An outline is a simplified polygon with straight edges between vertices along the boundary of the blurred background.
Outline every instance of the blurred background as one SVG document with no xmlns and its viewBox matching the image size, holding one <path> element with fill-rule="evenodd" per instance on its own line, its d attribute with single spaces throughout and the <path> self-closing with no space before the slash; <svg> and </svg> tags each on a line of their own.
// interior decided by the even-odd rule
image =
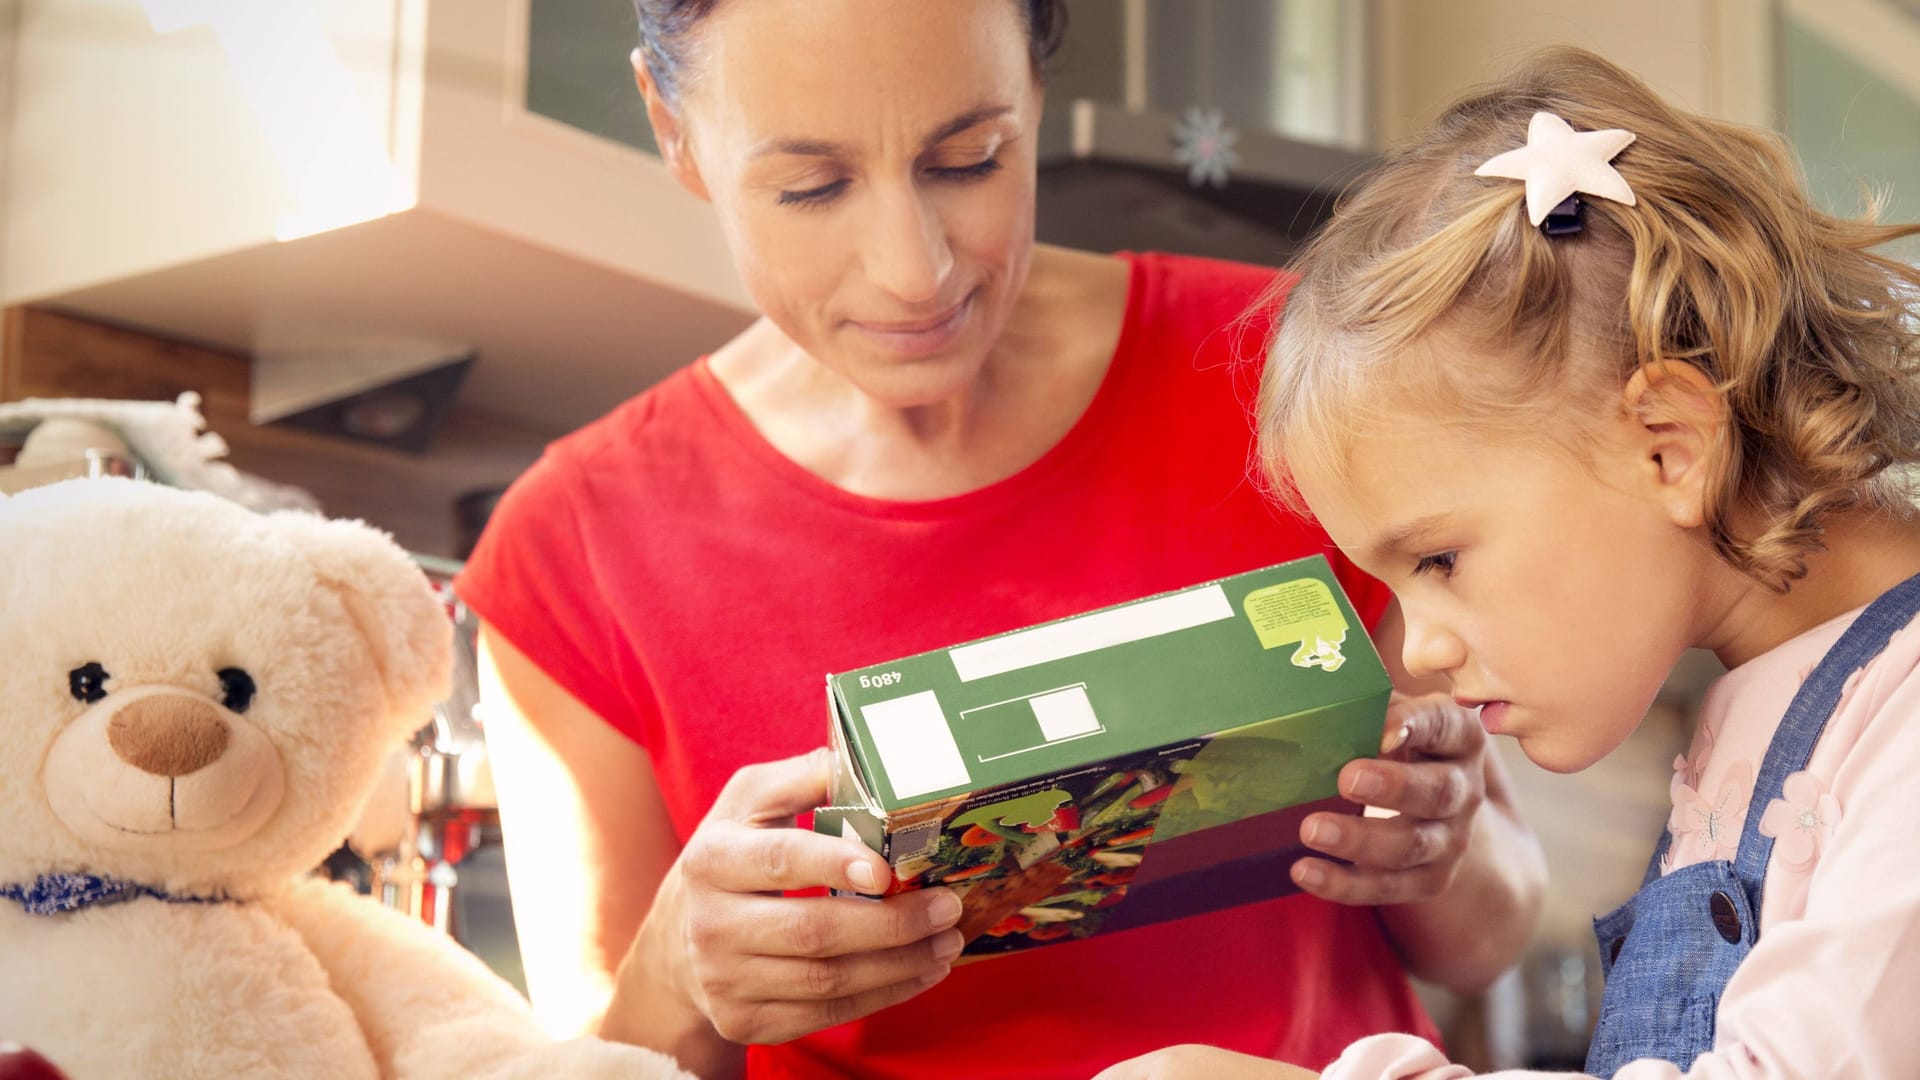
<svg viewBox="0 0 1920 1080">
<path fill-rule="evenodd" d="M 137 469 L 177 480 L 203 476 L 224 448 L 222 483 L 260 504 L 312 504 L 387 528 L 445 579 L 469 549 L 497 494 L 554 438 L 597 416 L 742 328 L 752 317 L 713 220 L 660 166 L 628 66 L 634 20 L 626 0 L 0 0 L 0 491 L 75 471 Z M 1880 195 L 1891 219 L 1920 220 L 1920 0 L 1077 0 L 1049 95 L 1038 212 L 1039 239 L 1093 250 L 1161 249 L 1281 265 L 1373 155 L 1419 129 L 1453 99 L 1544 43 L 1579 43 L 1635 71 L 1680 105 L 1786 134 L 1827 208 L 1854 214 Z M 1459 1058 L 1478 1065 L 1574 1065 L 1582 1058 L 1599 982 L 1588 921 L 1633 891 L 1668 807 L 1667 777 L 1714 661 L 1684 664 L 1632 744 L 1579 776 L 1550 777 L 1509 753 L 1554 875 L 1547 917 L 1528 959 L 1486 996 L 1429 995 Z M 517 974 L 481 739 L 468 694 L 446 704 L 395 773 L 381 821 L 331 869 L 449 929 L 510 977 Z M 80 448 L 70 461 L 20 454 L 33 429 L 53 415 L 120 418 L 121 446 Z M 171 403 L 115 413 L 100 400 Z M 202 421 L 224 444 L 194 438 Z"/>
</svg>

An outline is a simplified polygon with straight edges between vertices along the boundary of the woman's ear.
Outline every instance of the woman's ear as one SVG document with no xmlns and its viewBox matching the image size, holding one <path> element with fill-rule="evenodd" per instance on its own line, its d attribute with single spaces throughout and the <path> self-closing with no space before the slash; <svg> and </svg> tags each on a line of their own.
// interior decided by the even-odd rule
<svg viewBox="0 0 1920 1080">
<path fill-rule="evenodd" d="M 1622 393 L 1626 416 L 1633 425 L 1643 474 L 1674 523 L 1684 528 L 1700 527 L 1706 519 L 1707 509 L 1717 487 L 1717 453 L 1728 416 L 1724 395 L 1703 370 L 1685 362 L 1664 361 L 1635 370 Z"/>
<path fill-rule="evenodd" d="M 630 54 L 636 85 L 644 99 L 649 120 L 663 161 L 681 185 L 697 197 L 705 200 L 711 198 L 687 145 L 686 132 L 672 105 L 666 100 L 646 62 L 643 50 L 636 46 Z"/>
</svg>

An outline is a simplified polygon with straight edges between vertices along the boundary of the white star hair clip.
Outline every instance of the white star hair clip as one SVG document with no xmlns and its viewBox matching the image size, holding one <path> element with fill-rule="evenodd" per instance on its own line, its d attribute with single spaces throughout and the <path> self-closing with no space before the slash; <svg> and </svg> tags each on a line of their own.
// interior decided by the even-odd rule
<svg viewBox="0 0 1920 1080">
<path fill-rule="evenodd" d="M 1621 128 L 1577 133 L 1563 118 L 1543 110 L 1531 116 L 1526 146 L 1493 156 L 1475 170 L 1475 176 L 1500 177 L 1525 181 L 1529 222 L 1537 228 L 1552 215 L 1557 219 L 1566 214 L 1570 220 L 1548 223 L 1548 235 L 1579 231 L 1577 205 L 1555 215 L 1555 210 L 1581 193 L 1633 206 L 1636 200 L 1631 188 L 1610 163 L 1637 137 Z"/>
</svg>

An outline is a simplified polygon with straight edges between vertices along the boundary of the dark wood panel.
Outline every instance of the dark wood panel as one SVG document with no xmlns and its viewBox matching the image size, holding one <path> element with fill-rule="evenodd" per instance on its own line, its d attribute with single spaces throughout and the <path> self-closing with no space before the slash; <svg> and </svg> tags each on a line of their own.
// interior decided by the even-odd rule
<svg viewBox="0 0 1920 1080">
<path fill-rule="evenodd" d="M 9 397 L 97 397 L 119 399 L 170 400 L 187 390 L 200 393 L 206 413 L 242 417 L 247 414 L 251 371 L 246 357 L 153 336 L 134 330 L 106 325 L 39 308 L 19 309 L 18 357 L 10 366 L 15 371 L 6 388 Z"/>
<path fill-rule="evenodd" d="M 209 429 L 219 434 L 230 447 L 229 461 L 244 471 L 313 492 L 330 515 L 362 519 L 389 532 L 409 550 L 446 557 L 459 554 L 453 502 L 467 492 L 505 486 L 536 459 L 551 435 L 454 408 L 427 453 L 415 455 L 289 428 L 253 425 L 247 418 L 250 365 L 246 357 L 36 308 L 15 307 L 4 312 L 4 352 L 0 352 L 0 401 L 49 396 L 171 401 L 187 389 L 200 393 Z"/>
</svg>

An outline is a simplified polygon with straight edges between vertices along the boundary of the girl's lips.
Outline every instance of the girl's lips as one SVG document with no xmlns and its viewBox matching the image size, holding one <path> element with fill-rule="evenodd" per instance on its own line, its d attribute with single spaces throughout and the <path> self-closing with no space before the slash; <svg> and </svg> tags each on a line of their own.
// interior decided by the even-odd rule
<svg viewBox="0 0 1920 1080">
<path fill-rule="evenodd" d="M 1504 701 L 1493 701 L 1483 704 L 1480 708 L 1480 722 L 1489 735 L 1501 734 L 1509 707 L 1509 703 Z"/>
<path fill-rule="evenodd" d="M 970 295 L 946 313 L 931 320 L 896 323 L 871 323 L 854 320 L 849 323 L 871 342 L 886 351 L 905 357 L 919 357 L 937 352 L 952 344 L 964 331 L 974 298 Z"/>
</svg>

